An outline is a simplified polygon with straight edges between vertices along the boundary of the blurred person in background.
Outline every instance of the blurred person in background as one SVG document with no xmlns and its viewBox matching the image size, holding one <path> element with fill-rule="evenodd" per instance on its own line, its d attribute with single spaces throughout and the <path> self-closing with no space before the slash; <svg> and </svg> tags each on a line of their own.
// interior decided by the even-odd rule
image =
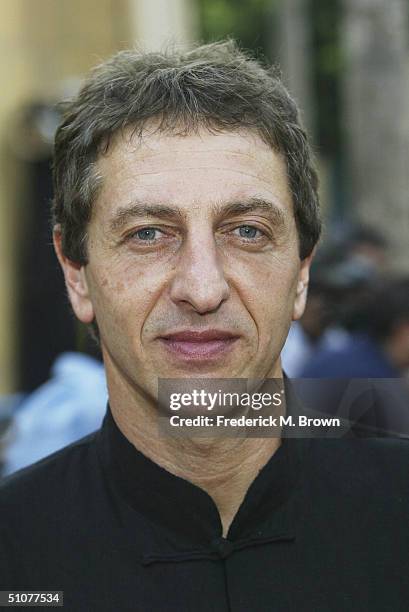
<svg viewBox="0 0 409 612">
<path fill-rule="evenodd" d="M 308 299 L 305 311 L 300 320 L 292 323 L 282 354 L 283 369 L 289 377 L 301 376 L 308 365 L 317 355 L 327 351 L 339 351 L 348 345 L 350 334 L 356 324 L 356 315 L 362 302 L 367 298 L 372 286 L 384 273 L 386 262 L 386 242 L 381 233 L 369 227 L 360 225 L 349 225 L 334 229 L 334 238 L 319 249 L 312 267 Z"/>
<path fill-rule="evenodd" d="M 87 355 L 73 352 L 60 355 L 53 364 L 50 379 L 33 392 L 20 398 L 18 405 L 10 416 L 7 430 L 3 432 L 3 468 L 0 474 L 4 476 L 33 463 L 92 432 L 100 427 L 106 409 L 107 395 L 105 374 L 101 362 Z"/>
<path fill-rule="evenodd" d="M 110 398 L 101 430 L 5 480 L 0 487 L 0 589 L 64 589 L 64 608 L 77 612 L 125 610 L 238 611 L 301 610 L 406 610 L 409 597 L 407 548 L 409 501 L 407 468 L 409 447 L 401 441 L 313 440 L 289 437 L 219 437 L 199 439 L 161 436 L 158 430 L 158 379 L 202 377 L 211 379 L 283 379 L 280 355 L 292 320 L 299 320 L 305 307 L 311 262 L 320 233 L 317 177 L 298 109 L 275 71 L 246 56 L 232 41 L 181 52 L 157 53 L 121 52 L 94 70 L 75 99 L 70 102 L 56 136 L 55 159 L 54 243 L 75 315 L 99 336 Z"/>
<path fill-rule="evenodd" d="M 325 347 L 310 358 L 300 375 L 307 378 L 324 377 L 365 378 L 394 378 L 406 376 L 409 366 L 409 278 L 398 278 L 380 282 L 371 288 L 366 287 L 366 294 L 355 300 L 353 309 L 349 303 L 348 317 L 345 321 L 351 333 L 342 347 L 334 348 Z"/>
<path fill-rule="evenodd" d="M 348 268 L 350 277 L 354 274 L 356 279 L 375 279 L 383 275 L 387 266 L 387 251 L 388 243 L 381 231 L 368 225 L 349 223 L 335 223 L 316 255 L 316 265 L 321 264 L 329 269 L 338 267 L 343 262 Z"/>
<path fill-rule="evenodd" d="M 341 348 L 348 338 L 348 334 L 339 324 L 337 313 L 337 299 L 339 292 L 330 282 L 321 280 L 313 266 L 309 289 L 308 298 L 303 316 L 300 320 L 292 323 L 288 336 L 281 355 L 283 368 L 286 375 L 293 378 L 297 377 L 316 352 L 324 348 Z"/>
<path fill-rule="evenodd" d="M 347 301 L 348 308 L 343 310 L 343 322 L 350 332 L 342 346 L 322 348 L 312 355 L 299 376 L 307 380 L 300 384 L 302 397 L 306 406 L 314 406 L 317 410 L 344 418 L 351 422 L 354 435 L 395 436 L 409 439 L 409 277 L 378 280 L 374 285 L 367 285 L 350 296 Z M 346 401 L 351 385 L 356 389 Z"/>
</svg>

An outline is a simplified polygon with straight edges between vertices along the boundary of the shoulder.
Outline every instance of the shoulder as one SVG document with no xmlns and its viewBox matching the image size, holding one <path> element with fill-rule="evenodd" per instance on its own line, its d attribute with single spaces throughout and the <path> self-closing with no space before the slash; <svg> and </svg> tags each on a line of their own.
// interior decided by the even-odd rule
<svg viewBox="0 0 409 612">
<path fill-rule="evenodd" d="M 357 469 L 368 469 L 384 471 L 386 473 L 400 471 L 408 477 L 409 459 L 409 439 L 401 438 L 375 437 L 361 438 L 348 437 L 340 439 L 316 439 L 311 441 L 310 448 L 311 457 L 318 461 L 324 460 L 335 469 L 337 465 L 339 470 L 347 469 L 353 466 Z"/>
<path fill-rule="evenodd" d="M 99 496 L 98 486 L 102 479 L 97 476 L 100 466 L 97 448 L 98 431 L 72 444 L 34 464 L 7 477 L 0 483 L 0 588 L 34 588 L 34 581 L 44 576 L 52 576 L 56 565 L 69 555 L 71 549 L 84 539 L 84 534 L 91 532 L 95 508 L 98 504 Z M 90 507 L 90 499 L 94 499 L 94 506 Z"/>
<path fill-rule="evenodd" d="M 335 494 L 353 496 L 359 498 L 373 498 L 399 502 L 404 504 L 409 511 L 409 440 L 388 438 L 348 438 L 346 439 L 316 439 L 311 441 L 308 463 L 309 467 L 308 480 L 316 483 L 318 488 L 327 496 L 332 490 Z"/>
<path fill-rule="evenodd" d="M 404 461 L 409 459 L 409 439 L 393 437 L 369 437 L 365 438 L 345 437 L 343 438 L 318 438 L 313 441 L 312 448 L 315 448 L 317 452 L 328 453 L 331 455 L 341 453 L 347 461 L 349 457 L 362 456 L 362 459 L 369 457 L 373 458 L 387 456 L 399 462 Z"/>
<path fill-rule="evenodd" d="M 86 473 L 96 460 L 96 450 L 95 440 L 99 433 L 95 432 L 33 464 L 6 477 L 0 483 L 0 518 L 4 521 L 4 514 L 10 512 L 10 520 L 15 523 L 29 512 L 33 516 L 46 513 L 47 509 L 54 508 L 58 504 L 63 503 L 64 498 L 68 498 L 80 484 L 80 480 L 86 477 Z"/>
</svg>

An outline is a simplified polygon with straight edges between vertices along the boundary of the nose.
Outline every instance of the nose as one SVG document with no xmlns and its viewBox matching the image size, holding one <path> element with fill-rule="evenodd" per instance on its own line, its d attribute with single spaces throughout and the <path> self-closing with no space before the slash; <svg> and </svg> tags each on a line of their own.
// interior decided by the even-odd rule
<svg viewBox="0 0 409 612">
<path fill-rule="evenodd" d="M 223 268 L 213 234 L 204 236 L 188 237 L 180 255 L 175 275 L 172 281 L 170 292 L 171 299 L 179 305 L 183 304 L 188 305 L 201 315 L 216 310 L 228 298 L 230 290 L 225 278 Z"/>
</svg>

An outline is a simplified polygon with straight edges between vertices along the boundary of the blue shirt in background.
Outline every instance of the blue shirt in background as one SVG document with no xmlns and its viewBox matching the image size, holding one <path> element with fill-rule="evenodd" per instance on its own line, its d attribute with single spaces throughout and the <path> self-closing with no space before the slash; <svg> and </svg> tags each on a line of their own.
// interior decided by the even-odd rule
<svg viewBox="0 0 409 612">
<path fill-rule="evenodd" d="M 78 353 L 64 353 L 57 358 L 52 367 L 50 379 L 21 401 L 13 419 L 13 423 L 8 434 L 2 475 L 9 474 L 34 462 L 54 452 L 99 428 L 106 410 L 107 400 L 107 393 L 105 373 L 102 363 L 84 354 Z"/>
</svg>

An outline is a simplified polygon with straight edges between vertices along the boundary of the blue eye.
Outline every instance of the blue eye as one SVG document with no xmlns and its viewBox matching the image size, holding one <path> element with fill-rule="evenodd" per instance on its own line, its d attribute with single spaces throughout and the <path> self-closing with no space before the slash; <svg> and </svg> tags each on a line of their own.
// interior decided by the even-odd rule
<svg viewBox="0 0 409 612">
<path fill-rule="evenodd" d="M 248 225 L 243 225 L 238 228 L 240 237 L 247 238 L 254 238 L 257 236 L 257 232 L 261 232 L 258 229 L 252 226 Z"/>
<path fill-rule="evenodd" d="M 138 238 L 144 241 L 148 241 L 153 240 L 155 239 L 157 230 L 154 228 L 145 228 L 138 230 L 135 234 Z"/>
</svg>

